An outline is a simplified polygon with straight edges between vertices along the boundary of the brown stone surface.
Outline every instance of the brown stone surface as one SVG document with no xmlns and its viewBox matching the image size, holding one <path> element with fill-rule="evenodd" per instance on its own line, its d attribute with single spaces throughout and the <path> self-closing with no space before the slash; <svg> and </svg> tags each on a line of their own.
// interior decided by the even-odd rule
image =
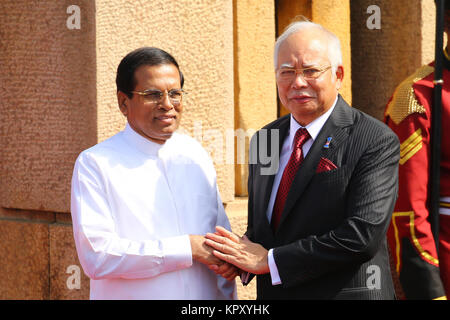
<svg viewBox="0 0 450 320">
<path fill-rule="evenodd" d="M 421 50 L 420 54 L 421 58 L 421 64 L 427 64 L 434 60 L 435 52 L 435 48 L 434 44 L 435 40 L 435 27 L 436 15 L 435 0 L 422 0 L 421 3 Z M 444 47 L 446 44 L 447 40 L 444 36 Z"/>
<path fill-rule="evenodd" d="M 14 209 L 2 208 L 0 206 L 0 219 L 7 220 L 13 220 L 20 221 L 33 222 L 50 223 L 55 222 L 55 213 L 41 211 L 25 210 Z M 66 216 L 68 214 L 60 214 Z"/>
<path fill-rule="evenodd" d="M 352 82 L 351 47 L 350 43 L 351 37 L 350 10 L 350 0 L 329 0 L 325 1 L 312 1 L 312 21 L 320 24 L 336 35 L 340 39 L 342 57 L 344 72 L 344 78 L 339 92 L 346 101 L 352 106 Z"/>
<path fill-rule="evenodd" d="M 11 221 L 0 219 L 0 254 L 1 258 L 0 269 L 0 299 L 49 299 L 49 257 L 48 224 L 17 221 Z"/>
<path fill-rule="evenodd" d="M 72 226 L 67 224 L 52 224 L 49 229 L 50 233 L 50 299 L 55 300 L 89 299 L 89 279 L 84 273 L 78 259 L 73 237 Z"/>
<path fill-rule="evenodd" d="M 277 36 L 281 35 L 286 27 L 291 23 L 296 16 L 304 16 L 305 18 L 312 19 L 312 0 L 298 0 L 294 1 L 290 0 L 279 0 L 275 1 L 276 5 L 277 15 Z"/>
<path fill-rule="evenodd" d="M 68 224 L 72 224 L 72 219 L 71 214 L 61 213 L 56 213 L 55 216 L 56 222 L 59 223 Z"/>
<path fill-rule="evenodd" d="M 74 160 L 80 151 L 96 143 L 96 94 L 95 1 L 83 0 L 75 2 L 81 10 L 81 29 L 68 30 L 66 22 L 70 15 L 65 11 L 74 1 L 1 0 L 0 7 L 0 144 L 2 151 L 0 155 L 0 206 L 6 207 L 47 211 L 69 212 L 70 182 Z"/>
<path fill-rule="evenodd" d="M 353 100 L 353 106 L 381 120 L 387 103 L 395 88 L 401 81 L 413 72 L 422 64 L 421 56 L 422 46 L 422 28 L 421 19 L 422 5 L 420 0 L 398 0 L 394 1 L 372 0 L 351 1 L 352 84 Z M 367 8 L 371 5 L 377 5 L 381 11 L 381 29 L 368 29 L 366 25 L 367 19 L 371 16 L 367 12 Z M 432 2 L 427 5 L 434 5 Z"/>
<path fill-rule="evenodd" d="M 275 39 L 275 9 L 273 0 L 258 1 L 257 7 L 252 1 L 233 1 L 234 9 L 234 86 L 235 90 L 234 94 L 235 102 L 234 113 L 235 117 L 234 121 L 235 131 L 239 137 L 235 141 L 235 171 L 236 175 L 235 184 L 235 196 L 247 196 L 248 160 L 248 150 L 250 138 L 254 132 L 277 118 L 277 98 L 274 67 L 273 62 L 273 50 Z"/>
</svg>

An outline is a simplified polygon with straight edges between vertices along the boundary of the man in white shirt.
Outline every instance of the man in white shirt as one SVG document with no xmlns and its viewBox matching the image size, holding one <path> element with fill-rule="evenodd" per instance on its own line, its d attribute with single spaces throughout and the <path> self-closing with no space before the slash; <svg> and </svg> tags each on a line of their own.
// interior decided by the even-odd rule
<svg viewBox="0 0 450 320">
<path fill-rule="evenodd" d="M 119 109 L 127 118 L 126 128 L 112 137 L 82 152 L 75 163 L 72 181 L 71 206 L 74 236 L 80 262 L 85 272 L 90 278 L 90 299 L 236 299 L 234 278 L 237 274 L 237 268 L 218 259 L 212 254 L 212 249 L 204 244 L 204 235 L 218 226 L 231 229 L 222 204 L 216 182 L 216 174 L 212 161 L 207 153 L 195 139 L 176 133 L 182 114 L 183 76 L 175 59 L 168 53 L 160 49 L 147 47 L 135 50 L 124 57 L 118 67 L 116 80 Z M 221 275 L 216 275 L 206 265 L 220 266 Z"/>
</svg>

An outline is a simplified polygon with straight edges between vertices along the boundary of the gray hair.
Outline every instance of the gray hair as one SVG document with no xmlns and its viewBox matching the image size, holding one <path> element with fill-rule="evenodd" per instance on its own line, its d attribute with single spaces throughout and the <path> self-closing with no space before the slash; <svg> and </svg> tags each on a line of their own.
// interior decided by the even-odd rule
<svg viewBox="0 0 450 320">
<path fill-rule="evenodd" d="M 335 75 L 338 66 L 342 66 L 342 58 L 341 47 L 340 42 L 338 37 L 328 30 L 322 26 L 307 20 L 305 21 L 298 21 L 291 23 L 279 37 L 276 41 L 274 51 L 274 66 L 276 70 L 279 50 L 282 43 L 285 40 L 291 35 L 306 29 L 316 28 L 324 32 L 327 36 L 329 40 L 328 43 L 328 56 L 332 69 L 332 74 Z"/>
</svg>

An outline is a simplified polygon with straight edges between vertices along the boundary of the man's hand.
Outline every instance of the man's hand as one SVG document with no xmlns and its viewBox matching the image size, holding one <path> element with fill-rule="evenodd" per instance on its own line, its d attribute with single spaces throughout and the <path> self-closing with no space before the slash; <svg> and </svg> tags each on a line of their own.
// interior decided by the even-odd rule
<svg viewBox="0 0 450 320">
<path fill-rule="evenodd" d="M 188 235 L 191 243 L 192 255 L 193 259 L 208 266 L 212 271 L 230 281 L 234 279 L 239 274 L 239 270 L 234 266 L 221 260 L 213 254 L 213 248 L 206 245 L 205 241 L 205 237 L 200 235 Z"/>
<path fill-rule="evenodd" d="M 214 271 L 217 275 L 219 275 L 223 277 L 229 281 L 233 281 L 236 276 L 240 275 L 241 271 L 235 266 L 229 263 L 222 261 L 220 262 L 223 263 L 219 266 L 220 265 L 210 265 L 208 266 L 210 270 Z"/>
<path fill-rule="evenodd" d="M 214 256 L 212 252 L 213 252 L 212 248 L 205 244 L 205 237 L 200 235 L 189 235 L 191 245 L 192 253 L 192 257 L 193 259 L 206 265 L 214 265 L 221 264 L 221 260 Z"/>
<path fill-rule="evenodd" d="M 232 264 L 245 271 L 255 274 L 264 274 L 270 272 L 267 259 L 268 251 L 260 245 L 252 242 L 245 236 L 241 238 L 225 229 L 217 225 L 215 234 L 209 232 L 206 236 L 207 239 L 205 243 L 215 249 L 213 253 L 215 256 L 222 260 Z"/>
</svg>

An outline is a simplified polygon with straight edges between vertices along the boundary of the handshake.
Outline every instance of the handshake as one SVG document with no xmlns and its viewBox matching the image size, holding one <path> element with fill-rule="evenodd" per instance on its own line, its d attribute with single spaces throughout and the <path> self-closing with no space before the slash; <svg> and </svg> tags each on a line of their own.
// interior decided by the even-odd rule
<svg viewBox="0 0 450 320">
<path fill-rule="evenodd" d="M 246 236 L 240 237 L 222 227 L 216 226 L 216 233 L 208 233 L 204 236 L 198 235 L 189 235 L 190 239 L 192 251 L 193 259 L 206 265 L 212 271 L 230 281 L 243 272 L 249 272 L 255 274 L 260 274 L 269 273 L 268 258 L 268 250 L 259 244 L 250 241 Z"/>
</svg>

